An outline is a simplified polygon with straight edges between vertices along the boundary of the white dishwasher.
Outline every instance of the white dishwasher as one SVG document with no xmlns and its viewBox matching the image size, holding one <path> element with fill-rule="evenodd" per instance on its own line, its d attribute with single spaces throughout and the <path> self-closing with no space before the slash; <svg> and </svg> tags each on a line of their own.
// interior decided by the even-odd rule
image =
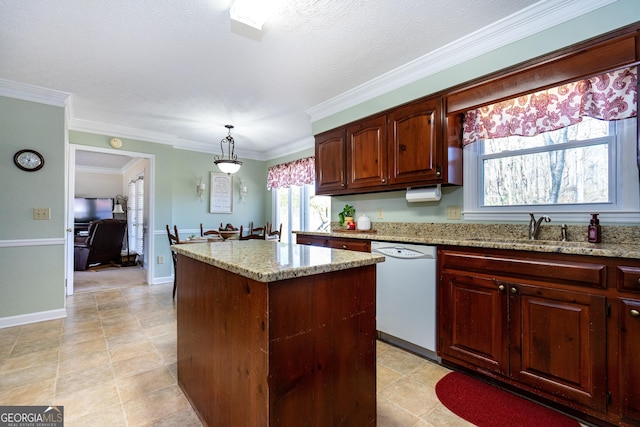
<svg viewBox="0 0 640 427">
<path fill-rule="evenodd" d="M 371 252 L 385 255 L 385 262 L 377 263 L 376 318 L 376 328 L 380 339 L 432 359 L 436 359 L 436 246 L 400 244 L 389 242 L 375 242 L 371 243 Z"/>
</svg>

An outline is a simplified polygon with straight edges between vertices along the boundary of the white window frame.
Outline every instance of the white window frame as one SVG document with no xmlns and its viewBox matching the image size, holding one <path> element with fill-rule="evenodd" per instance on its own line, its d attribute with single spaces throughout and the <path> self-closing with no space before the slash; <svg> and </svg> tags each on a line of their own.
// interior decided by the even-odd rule
<svg viewBox="0 0 640 427">
<path fill-rule="evenodd" d="M 285 222 L 281 220 L 281 213 L 278 209 L 278 191 L 288 191 L 288 205 L 287 203 L 288 211 L 285 213 L 288 215 L 289 219 L 288 223 L 291 224 L 292 212 L 292 196 L 291 187 L 287 188 L 272 189 L 272 218 L 274 218 L 274 224 L 279 224 Z M 314 185 L 312 184 L 304 184 L 301 189 L 301 197 L 300 210 L 299 214 L 301 219 L 301 230 L 305 230 L 309 227 L 308 209 L 310 194 L 307 185 Z M 288 242 L 294 242 L 295 240 L 292 231 L 294 230 L 288 230 Z"/>
<path fill-rule="evenodd" d="M 640 221 L 640 190 L 637 157 L 636 118 L 611 122 L 617 131 L 609 146 L 611 161 L 609 167 L 610 201 L 605 203 L 507 206 L 482 206 L 484 192 L 482 162 L 485 157 L 479 154 L 481 143 L 472 143 L 463 149 L 463 171 L 464 183 L 463 187 L 464 205 L 463 212 L 465 220 L 495 221 L 529 221 L 528 213 L 549 214 L 554 222 L 569 222 L 582 223 L 589 220 L 591 213 L 599 213 L 603 223 L 635 223 Z"/>
</svg>

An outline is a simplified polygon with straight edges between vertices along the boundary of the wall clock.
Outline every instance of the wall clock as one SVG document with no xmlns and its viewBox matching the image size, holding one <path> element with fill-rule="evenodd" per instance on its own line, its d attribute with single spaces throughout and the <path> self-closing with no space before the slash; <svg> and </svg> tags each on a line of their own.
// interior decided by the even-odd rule
<svg viewBox="0 0 640 427">
<path fill-rule="evenodd" d="M 41 169 L 44 165 L 45 160 L 43 156 L 38 152 L 34 150 L 29 149 L 25 149 L 17 152 L 14 156 L 14 162 L 17 167 L 25 171 L 33 172 Z"/>
</svg>

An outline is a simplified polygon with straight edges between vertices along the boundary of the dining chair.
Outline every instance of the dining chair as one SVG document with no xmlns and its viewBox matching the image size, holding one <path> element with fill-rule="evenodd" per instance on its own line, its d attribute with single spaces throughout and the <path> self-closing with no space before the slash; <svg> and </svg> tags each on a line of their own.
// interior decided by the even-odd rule
<svg viewBox="0 0 640 427">
<path fill-rule="evenodd" d="M 178 230 L 176 225 L 174 225 L 174 233 L 172 234 L 169 226 L 167 223 L 166 227 L 169 243 L 171 245 L 180 244 L 180 240 Z M 172 259 L 174 268 L 174 276 L 173 295 L 174 300 L 175 298 L 177 287 L 177 253 L 171 250 Z"/>
<path fill-rule="evenodd" d="M 210 229 L 205 231 L 201 222 L 200 224 L 200 235 L 201 237 L 205 237 L 209 236 L 210 238 L 212 237 L 216 237 L 220 239 L 222 239 L 222 237 L 219 232 L 218 230 Z"/>
<path fill-rule="evenodd" d="M 282 223 L 281 223 L 278 230 L 272 230 L 272 225 L 268 227 L 268 231 L 266 235 L 266 240 L 272 240 L 280 242 L 281 240 L 282 227 Z"/>
<path fill-rule="evenodd" d="M 250 230 L 248 235 L 244 235 L 243 231 L 243 227 L 241 224 L 240 229 L 240 233 L 238 239 L 241 240 L 265 240 L 266 235 L 264 232 L 259 234 L 260 233 L 252 233 Z"/>
<path fill-rule="evenodd" d="M 267 225 L 260 227 L 254 227 L 254 223 L 253 221 L 249 223 L 248 233 L 249 235 L 256 234 L 266 234 L 267 230 Z"/>
</svg>

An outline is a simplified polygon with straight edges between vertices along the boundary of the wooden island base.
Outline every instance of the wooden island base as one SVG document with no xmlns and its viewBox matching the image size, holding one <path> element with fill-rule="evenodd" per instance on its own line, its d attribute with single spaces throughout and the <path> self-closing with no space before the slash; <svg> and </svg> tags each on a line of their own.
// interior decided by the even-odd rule
<svg viewBox="0 0 640 427">
<path fill-rule="evenodd" d="M 260 282 L 179 254 L 177 311 L 178 383 L 206 426 L 376 426 L 375 322 L 375 265 L 371 265 L 272 282 Z"/>
</svg>

